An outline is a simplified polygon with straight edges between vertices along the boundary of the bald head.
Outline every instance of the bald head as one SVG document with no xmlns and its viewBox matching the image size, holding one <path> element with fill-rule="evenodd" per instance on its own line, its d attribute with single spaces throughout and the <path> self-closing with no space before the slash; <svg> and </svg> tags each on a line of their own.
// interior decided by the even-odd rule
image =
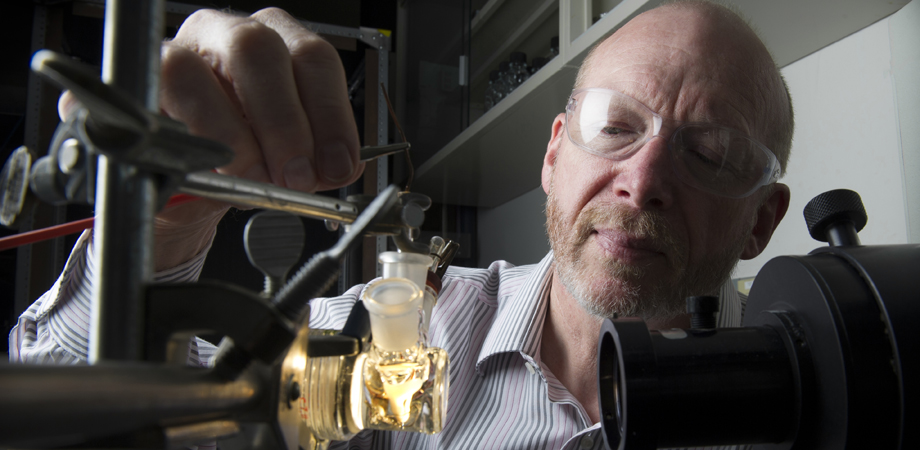
<svg viewBox="0 0 920 450">
<path fill-rule="evenodd" d="M 705 1 L 691 0 L 670 3 L 639 15 L 591 50 L 578 73 L 575 87 L 605 87 L 620 90 L 637 98 L 667 118 L 685 121 L 705 121 L 740 129 L 767 145 L 776 155 L 785 171 L 791 147 L 793 124 L 792 106 L 785 83 L 769 52 L 753 30 L 741 17 L 726 7 Z M 676 111 L 682 111 L 683 117 L 675 117 Z"/>
</svg>

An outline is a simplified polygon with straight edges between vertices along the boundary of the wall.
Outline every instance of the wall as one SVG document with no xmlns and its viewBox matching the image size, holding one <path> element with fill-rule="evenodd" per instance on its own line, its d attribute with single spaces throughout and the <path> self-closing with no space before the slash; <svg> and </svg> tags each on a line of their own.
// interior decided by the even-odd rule
<svg viewBox="0 0 920 450">
<path fill-rule="evenodd" d="M 896 97 L 902 153 L 903 173 L 905 181 L 905 206 L 908 219 L 909 242 L 916 243 L 920 242 L 920 1 L 914 0 L 891 18 L 889 23 L 891 42 L 891 61 L 894 83 L 894 92 Z"/>
<path fill-rule="evenodd" d="M 796 116 L 796 129 L 789 168 L 783 182 L 790 186 L 792 197 L 788 213 L 765 252 L 757 258 L 739 263 L 735 278 L 752 277 L 772 257 L 787 254 L 803 254 L 824 244 L 813 240 L 808 234 L 802 211 L 809 200 L 827 190 L 845 188 L 859 192 L 870 219 L 860 235 L 863 244 L 896 244 L 920 241 L 916 231 L 912 240 L 908 236 L 908 211 L 918 212 L 920 194 L 916 193 L 919 174 L 917 159 L 920 155 L 920 141 L 916 133 L 920 109 L 916 91 L 920 77 L 920 40 L 917 36 L 920 19 L 920 2 L 914 0 L 899 12 L 824 49 L 785 67 L 782 71 L 791 90 Z M 920 217 L 914 216 L 913 227 L 920 227 Z M 911 166 L 902 166 L 902 160 L 910 160 Z M 911 186 L 915 193 L 908 195 L 906 186 Z M 898 64 L 894 64 L 894 51 L 898 56 Z M 913 98 L 906 96 L 912 88 Z"/>
<path fill-rule="evenodd" d="M 754 260 L 741 262 L 734 276 L 740 278 L 754 276 L 766 261 L 778 255 L 805 253 L 823 244 L 810 239 L 801 213 L 808 200 L 825 190 L 845 188 L 860 192 L 870 219 L 860 237 L 865 244 L 893 244 L 920 241 L 920 78 L 920 0 L 914 0 L 897 13 L 824 49 L 787 66 L 783 70 L 793 96 L 797 125 L 790 168 L 783 181 L 792 188 L 792 199 L 787 215 L 764 254 Z M 516 264 L 536 263 L 549 249 L 544 230 L 543 205 L 546 197 L 538 185 L 534 190 L 499 207 L 479 210 L 479 265 L 484 266 L 495 259 L 505 259 Z"/>
<path fill-rule="evenodd" d="M 545 233 L 545 222 L 544 207 L 546 196 L 541 187 L 538 188 L 495 208 L 480 208 L 478 214 L 478 235 L 479 267 L 487 267 L 492 261 L 504 259 L 517 265 L 539 262 L 549 250 L 548 240 Z"/>
</svg>

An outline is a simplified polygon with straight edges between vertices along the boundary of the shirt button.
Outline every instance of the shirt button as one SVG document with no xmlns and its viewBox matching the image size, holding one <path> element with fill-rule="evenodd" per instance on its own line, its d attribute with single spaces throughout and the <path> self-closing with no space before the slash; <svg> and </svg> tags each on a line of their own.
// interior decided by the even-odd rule
<svg viewBox="0 0 920 450">
<path fill-rule="evenodd" d="M 525 362 L 525 365 L 527 369 L 531 374 L 535 374 L 535 369 L 531 363 L 529 362 Z"/>
<path fill-rule="evenodd" d="M 581 448 L 588 449 L 588 448 L 592 448 L 594 446 L 594 442 L 591 436 L 586 436 L 581 440 L 580 444 Z"/>
</svg>

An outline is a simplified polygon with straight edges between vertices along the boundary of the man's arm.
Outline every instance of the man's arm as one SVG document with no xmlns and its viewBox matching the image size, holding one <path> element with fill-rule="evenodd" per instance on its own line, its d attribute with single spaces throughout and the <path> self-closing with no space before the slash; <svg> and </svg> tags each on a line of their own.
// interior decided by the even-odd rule
<svg viewBox="0 0 920 450">
<path fill-rule="evenodd" d="M 76 242 L 61 274 L 53 286 L 23 313 L 9 335 L 10 360 L 15 362 L 34 363 L 79 364 L 87 359 L 91 303 L 93 288 L 91 283 L 95 269 L 92 244 L 92 230 L 84 232 Z M 179 283 L 196 281 L 204 264 L 207 246 L 204 251 L 183 263 L 154 275 L 154 282 L 164 282 Z M 189 365 L 206 365 L 213 349 L 201 348 L 196 339 L 189 348 Z"/>
<path fill-rule="evenodd" d="M 160 106 L 163 114 L 185 123 L 192 134 L 218 141 L 234 149 L 234 160 L 226 166 L 218 168 L 218 172 L 306 192 L 328 190 L 348 185 L 359 178 L 364 168 L 358 157 L 358 135 L 347 91 L 346 76 L 337 52 L 329 43 L 303 27 L 283 10 L 268 8 L 246 18 L 211 10 L 201 10 L 191 15 L 179 29 L 175 38 L 162 46 Z M 186 261 L 203 250 L 212 237 L 217 223 L 231 205 L 217 201 L 201 200 L 162 211 L 157 217 L 155 225 L 155 271 L 163 270 Z M 59 103 L 60 114 L 65 117 L 74 111 L 76 103 L 71 95 L 65 94 Z"/>
<path fill-rule="evenodd" d="M 221 142 L 234 149 L 234 160 L 218 172 L 308 192 L 332 189 L 353 183 L 364 170 L 358 156 L 358 136 L 348 96 L 344 70 L 335 49 L 282 10 L 272 8 L 258 12 L 247 18 L 209 10 L 198 11 L 184 22 L 174 39 L 162 45 L 160 112 L 186 124 L 191 133 Z M 92 273 L 91 238 L 85 235 L 74 249 L 64 272 L 53 288 L 24 313 L 10 337 L 12 361 L 75 362 L 86 358 Z M 160 212 L 155 221 L 155 270 L 160 281 L 164 276 L 171 281 L 195 281 L 219 221 L 231 205 L 211 200 L 198 200 Z M 74 97 L 65 93 L 58 104 L 62 118 L 76 110 Z"/>
</svg>

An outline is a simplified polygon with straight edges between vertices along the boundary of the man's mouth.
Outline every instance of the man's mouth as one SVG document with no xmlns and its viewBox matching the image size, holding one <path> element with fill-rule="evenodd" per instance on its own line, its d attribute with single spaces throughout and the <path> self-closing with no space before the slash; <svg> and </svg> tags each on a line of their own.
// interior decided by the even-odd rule
<svg viewBox="0 0 920 450">
<path fill-rule="evenodd" d="M 631 237 L 622 231 L 613 229 L 594 229 L 590 235 L 604 253 L 615 259 L 624 263 L 636 263 L 647 262 L 652 259 L 659 258 L 664 258 L 665 254 L 653 239 L 641 237 Z"/>
</svg>

